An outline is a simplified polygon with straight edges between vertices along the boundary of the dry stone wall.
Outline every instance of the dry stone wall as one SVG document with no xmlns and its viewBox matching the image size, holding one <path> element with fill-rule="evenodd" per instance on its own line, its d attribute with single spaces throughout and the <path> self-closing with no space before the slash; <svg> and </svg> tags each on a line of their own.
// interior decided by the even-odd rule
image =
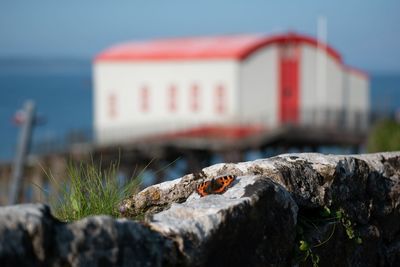
<svg viewBox="0 0 400 267">
<path fill-rule="evenodd" d="M 142 222 L 126 219 L 115 219 L 105 216 L 96 216 L 70 223 L 62 223 L 55 219 L 47 206 L 40 204 L 17 205 L 0 208 L 0 266 L 311 266 L 315 264 L 322 266 L 400 266 L 400 152 L 345 156 L 314 154 L 288 154 L 266 159 L 234 164 L 217 164 L 204 169 L 201 173 L 189 174 L 179 179 L 152 186 L 125 200 L 118 207 L 122 215 L 127 217 L 138 216 L 146 218 Z M 236 179 L 225 193 L 200 197 L 195 191 L 196 185 L 221 175 L 235 175 Z"/>
</svg>

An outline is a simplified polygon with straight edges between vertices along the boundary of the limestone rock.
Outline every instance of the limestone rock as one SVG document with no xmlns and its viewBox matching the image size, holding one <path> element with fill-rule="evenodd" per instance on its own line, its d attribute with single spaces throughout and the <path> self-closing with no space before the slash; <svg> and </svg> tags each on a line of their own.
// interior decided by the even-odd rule
<svg viewBox="0 0 400 267">
<path fill-rule="evenodd" d="M 400 266 L 400 152 L 342 156 L 314 154 L 287 154 L 271 158 L 235 164 L 217 164 L 204 169 L 201 173 L 187 175 L 179 179 L 152 186 L 122 202 L 120 208 L 122 214 L 129 217 L 144 215 L 145 221 L 141 223 L 126 219 L 115 219 L 105 216 L 96 216 L 70 223 L 62 223 L 53 218 L 48 207 L 44 205 L 20 205 L 0 208 L 0 266 L 312 266 L 312 261 L 318 261 L 319 266 Z M 224 194 L 201 197 L 195 192 L 196 186 L 205 180 L 226 174 L 237 175 L 236 180 Z"/>
<path fill-rule="evenodd" d="M 153 229 L 175 240 L 190 265 L 217 265 L 225 262 L 266 266 L 285 266 L 301 263 L 296 257 L 299 238 L 310 243 L 313 255 L 318 255 L 321 266 L 397 266 L 400 262 L 398 244 L 400 222 L 399 211 L 400 153 L 385 153 L 365 155 L 342 156 L 306 153 L 304 154 L 288 154 L 272 158 L 234 164 L 219 164 L 203 169 L 202 176 L 189 175 L 177 180 L 150 187 L 130 198 L 130 203 L 123 202 L 124 212 L 134 210 L 133 214 L 140 209 L 137 203 L 144 203 L 148 211 L 154 205 L 161 211 L 164 205 L 166 210 L 147 217 L 147 221 Z M 201 198 L 195 193 L 189 194 L 191 190 L 186 190 L 188 181 L 197 185 L 207 179 L 226 174 L 238 175 L 238 182 L 223 195 L 213 195 Z M 306 229 L 300 238 L 294 229 L 299 226 L 297 219 L 306 220 L 322 212 L 325 207 L 333 212 L 341 210 L 347 219 L 342 222 L 338 219 L 319 224 L 312 229 Z M 251 211 L 254 207 L 258 214 L 269 214 L 265 219 L 262 215 L 255 216 L 260 224 L 273 231 L 262 232 L 250 219 L 239 223 L 239 218 L 252 218 Z M 271 186 L 280 189 L 268 194 L 276 195 L 278 202 L 268 200 L 266 206 L 257 206 L 258 201 L 265 202 L 264 192 Z M 264 237 L 264 243 L 251 235 L 249 242 L 238 233 L 243 232 L 247 233 L 258 231 L 256 237 Z M 175 201 L 171 196 L 179 195 L 181 191 L 190 196 L 182 204 L 179 198 Z M 159 192 L 157 200 L 142 197 L 155 189 Z M 250 226 L 237 231 L 229 228 L 237 223 Z M 258 185 L 254 195 L 249 193 L 256 183 Z M 348 238 L 348 232 L 354 232 L 355 237 Z M 275 243 L 275 234 L 282 243 Z M 245 257 L 240 253 L 241 249 L 247 252 Z M 220 247 L 229 248 L 227 254 Z M 355 239 L 362 243 L 355 245 Z M 286 248 L 289 241 L 291 249 Z M 352 226 L 344 226 L 348 222 Z M 275 219 L 268 222 L 275 215 Z M 285 257 L 291 261 L 284 261 Z M 319 220 L 325 218 L 313 218 Z"/>
<path fill-rule="evenodd" d="M 48 207 L 40 204 L 35 205 L 27 204 L 0 208 L 0 266 L 172 266 L 178 264 L 176 248 L 172 241 L 163 237 L 142 224 L 124 219 L 115 220 L 107 216 L 95 216 L 71 223 L 62 223 L 53 218 Z"/>
<path fill-rule="evenodd" d="M 53 228 L 58 222 L 51 217 L 49 207 L 42 205 L 36 205 L 29 204 L 4 207 L 0 207 L 0 266 L 39 266 L 46 263 L 48 259 L 52 257 L 53 244 L 49 238 L 53 233 Z"/>
<path fill-rule="evenodd" d="M 154 215 L 149 220 L 150 227 L 166 236 L 170 237 L 176 241 L 184 255 L 188 266 L 289 266 L 293 250 L 292 245 L 295 237 L 297 214 L 297 205 L 286 190 L 278 184 L 263 176 L 242 176 L 237 179 L 237 184 L 223 195 L 212 195 L 201 198 L 193 196 L 184 203 L 180 204 L 173 204 L 170 209 Z"/>
</svg>

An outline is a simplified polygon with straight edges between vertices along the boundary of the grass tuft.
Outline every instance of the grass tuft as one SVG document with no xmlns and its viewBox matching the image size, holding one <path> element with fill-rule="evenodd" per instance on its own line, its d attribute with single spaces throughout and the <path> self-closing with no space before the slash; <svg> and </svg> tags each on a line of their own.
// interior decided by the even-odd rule
<svg viewBox="0 0 400 267">
<path fill-rule="evenodd" d="M 67 172 L 70 181 L 58 182 L 51 173 L 47 175 L 50 179 L 54 189 L 58 191 L 50 200 L 50 205 L 55 216 L 59 219 L 67 222 L 81 219 L 88 216 L 97 215 L 109 215 L 113 217 L 119 217 L 117 206 L 122 200 L 137 191 L 140 183 L 138 178 L 131 179 L 126 184 L 120 185 L 118 177 L 119 163 L 112 163 L 108 169 L 102 170 L 101 165 L 97 166 L 93 162 L 74 164 L 71 161 L 68 165 Z"/>
</svg>

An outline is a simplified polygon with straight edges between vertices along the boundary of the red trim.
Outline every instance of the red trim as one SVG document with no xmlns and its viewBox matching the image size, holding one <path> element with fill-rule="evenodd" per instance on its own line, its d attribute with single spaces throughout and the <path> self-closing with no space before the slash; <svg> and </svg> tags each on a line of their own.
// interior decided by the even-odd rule
<svg viewBox="0 0 400 267">
<path fill-rule="evenodd" d="M 208 138 L 235 139 L 242 138 L 261 133 L 266 130 L 264 126 L 255 124 L 253 125 L 248 125 L 244 126 L 240 125 L 231 125 L 227 126 L 223 125 L 205 125 L 197 127 L 175 132 L 166 134 L 157 135 L 157 138 L 180 138 L 184 137 L 191 138 Z"/>
<path fill-rule="evenodd" d="M 114 119 L 117 115 L 117 98 L 115 94 L 113 93 L 111 93 L 108 98 L 109 109 L 108 115 L 109 113 L 109 118 Z"/>
<path fill-rule="evenodd" d="M 139 105 L 142 112 L 146 112 L 149 111 L 149 99 L 150 95 L 149 88 L 147 86 L 143 86 L 140 90 L 140 98 L 139 96 L 140 101 Z"/>
<path fill-rule="evenodd" d="M 326 50 L 329 55 L 337 61 L 342 62 L 340 54 L 334 49 L 328 45 L 324 44 L 318 46 L 317 39 L 305 35 L 293 33 L 269 36 L 256 34 L 252 35 L 223 36 L 209 37 L 199 37 L 171 39 L 157 40 L 127 43 L 114 46 L 102 52 L 95 57 L 95 62 L 108 61 L 163 60 L 192 60 L 197 59 L 201 60 L 210 59 L 227 59 L 244 60 L 259 49 L 269 45 L 287 43 L 303 43 Z"/>
<path fill-rule="evenodd" d="M 219 84 L 215 89 L 215 109 L 216 113 L 222 114 L 225 112 L 226 106 L 226 92 L 225 87 L 221 84 Z"/>
<path fill-rule="evenodd" d="M 343 65 L 343 69 L 348 72 L 358 76 L 364 79 L 368 80 L 369 78 L 369 74 L 366 72 L 356 68 L 345 65 Z"/>
<path fill-rule="evenodd" d="M 300 93 L 299 86 L 299 77 L 300 46 L 295 43 L 288 43 L 286 44 L 282 44 L 279 49 L 279 58 L 280 56 L 279 71 L 280 75 L 279 80 L 279 99 L 280 106 L 279 113 L 280 123 L 298 123 L 299 119 L 299 97 Z"/>
<path fill-rule="evenodd" d="M 191 109 L 194 113 L 195 112 L 199 110 L 199 88 L 197 84 L 193 84 L 191 88 L 190 99 L 190 103 Z"/>
<path fill-rule="evenodd" d="M 177 107 L 177 103 L 176 99 L 177 95 L 177 89 L 175 85 L 171 85 L 169 88 L 169 110 L 172 112 L 176 111 Z"/>
</svg>

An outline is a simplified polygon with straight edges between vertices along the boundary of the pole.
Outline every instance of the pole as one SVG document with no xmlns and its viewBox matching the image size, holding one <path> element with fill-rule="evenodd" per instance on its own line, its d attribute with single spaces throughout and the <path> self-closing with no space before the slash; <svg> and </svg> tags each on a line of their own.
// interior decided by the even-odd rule
<svg viewBox="0 0 400 267">
<path fill-rule="evenodd" d="M 12 205 L 17 203 L 21 190 L 23 168 L 25 164 L 27 156 L 29 152 L 30 145 L 32 134 L 32 129 L 35 116 L 35 103 L 31 100 L 27 100 L 24 105 L 24 118 L 21 129 L 19 139 L 17 144 L 17 148 L 16 155 L 13 167 L 12 178 L 10 188 L 8 204 Z"/>
</svg>

